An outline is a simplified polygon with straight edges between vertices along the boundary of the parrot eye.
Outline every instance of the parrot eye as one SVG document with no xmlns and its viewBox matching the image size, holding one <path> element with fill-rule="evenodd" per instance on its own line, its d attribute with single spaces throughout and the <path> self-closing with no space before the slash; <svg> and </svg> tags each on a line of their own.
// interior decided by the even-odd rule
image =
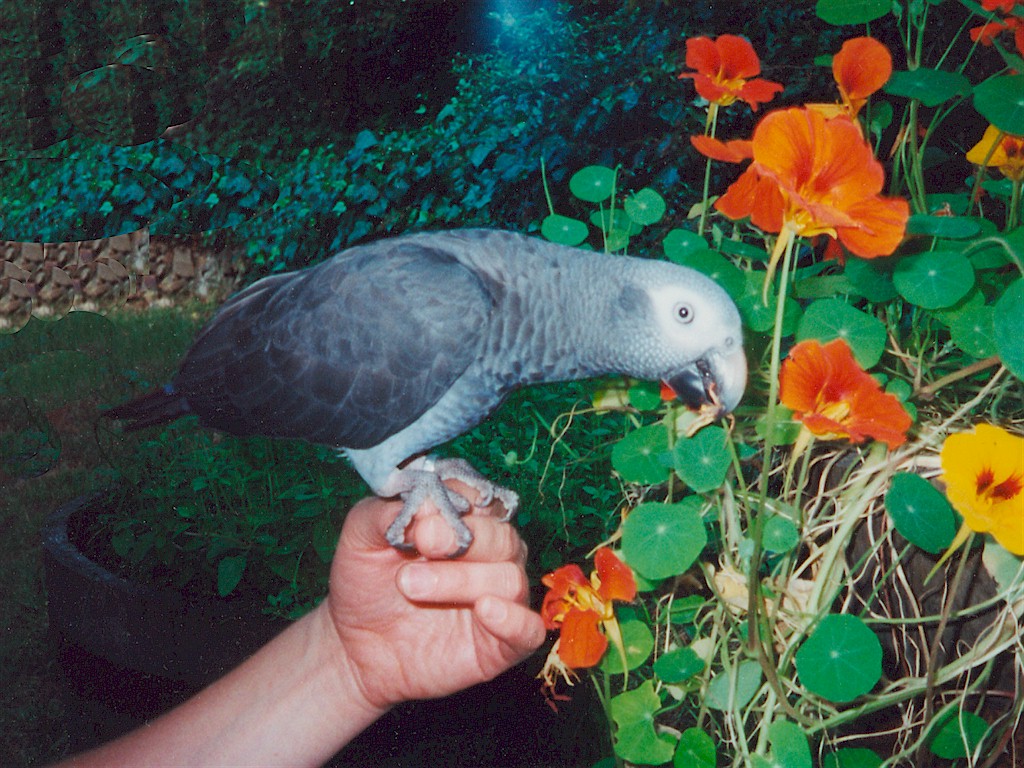
<svg viewBox="0 0 1024 768">
<path fill-rule="evenodd" d="M 687 304 L 680 304 L 675 307 L 675 313 L 678 320 L 683 323 L 688 323 L 692 322 L 694 315 L 693 309 Z"/>
</svg>

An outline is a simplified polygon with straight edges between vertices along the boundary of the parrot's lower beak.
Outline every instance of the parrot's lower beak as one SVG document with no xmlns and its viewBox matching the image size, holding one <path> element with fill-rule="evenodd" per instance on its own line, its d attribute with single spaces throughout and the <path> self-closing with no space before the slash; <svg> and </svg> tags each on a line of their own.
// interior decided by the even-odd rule
<svg viewBox="0 0 1024 768">
<path fill-rule="evenodd" d="M 742 348 L 737 345 L 737 350 L 726 356 L 711 353 L 670 377 L 664 382 L 686 406 L 717 419 L 732 411 L 739 402 L 745 389 L 747 370 L 746 360 Z"/>
</svg>

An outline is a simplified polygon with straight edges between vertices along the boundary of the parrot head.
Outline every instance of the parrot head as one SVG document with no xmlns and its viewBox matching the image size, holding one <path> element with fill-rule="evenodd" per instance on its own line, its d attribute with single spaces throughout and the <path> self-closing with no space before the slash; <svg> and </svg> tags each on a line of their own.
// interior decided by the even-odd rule
<svg viewBox="0 0 1024 768">
<path fill-rule="evenodd" d="M 733 301 L 719 285 L 704 275 L 688 268 L 663 262 L 646 261 L 642 266 L 640 280 L 624 287 L 619 302 L 631 305 L 630 316 L 641 319 L 644 324 L 637 350 L 643 361 L 644 371 L 637 373 L 651 379 L 659 379 L 686 405 L 709 417 L 718 418 L 732 411 L 738 404 L 744 392 L 747 378 L 747 364 L 742 342 L 741 318 Z"/>
</svg>

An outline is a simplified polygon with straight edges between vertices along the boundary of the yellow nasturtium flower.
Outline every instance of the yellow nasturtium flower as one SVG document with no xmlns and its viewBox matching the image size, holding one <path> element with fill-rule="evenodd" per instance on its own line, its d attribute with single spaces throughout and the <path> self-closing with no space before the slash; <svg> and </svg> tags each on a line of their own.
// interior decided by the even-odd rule
<svg viewBox="0 0 1024 768">
<path fill-rule="evenodd" d="M 953 434 L 946 439 L 941 451 L 941 462 L 947 497 L 956 510 L 963 516 L 963 526 L 951 549 L 958 547 L 971 531 L 990 534 L 1006 549 L 1016 555 L 1024 555 L 1024 438 L 992 425 L 980 424 L 972 431 Z"/>
<path fill-rule="evenodd" d="M 1004 176 L 1013 181 L 1020 182 L 1024 177 L 1024 137 L 1006 133 L 990 124 L 979 142 L 967 152 L 966 159 L 973 164 L 997 167 Z"/>
</svg>

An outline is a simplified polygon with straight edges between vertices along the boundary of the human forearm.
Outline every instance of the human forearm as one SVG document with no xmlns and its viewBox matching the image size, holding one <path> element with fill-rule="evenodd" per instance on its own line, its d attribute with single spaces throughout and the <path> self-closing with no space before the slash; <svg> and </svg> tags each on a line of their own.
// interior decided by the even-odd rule
<svg viewBox="0 0 1024 768">
<path fill-rule="evenodd" d="M 320 765 L 385 711 L 367 704 L 349 665 L 338 660 L 345 655 L 324 605 L 294 624 L 232 672 L 179 707 L 150 724 L 113 743 L 72 759 L 68 766 L 203 766 L 226 765 L 297 766 Z"/>
</svg>

